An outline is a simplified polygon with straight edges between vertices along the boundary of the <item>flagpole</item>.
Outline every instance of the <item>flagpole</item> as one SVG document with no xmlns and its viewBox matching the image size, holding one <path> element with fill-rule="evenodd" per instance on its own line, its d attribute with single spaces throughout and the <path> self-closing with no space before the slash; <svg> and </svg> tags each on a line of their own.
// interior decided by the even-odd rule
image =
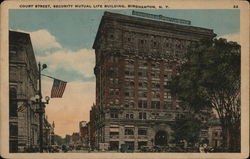
<svg viewBox="0 0 250 159">
<path fill-rule="evenodd" d="M 43 74 L 40 75 L 44 76 L 55 80 L 57 80 L 61 81 L 63 80 L 61 80 L 51 76 Z M 64 82 L 65 82 L 67 81 L 63 81 Z"/>
</svg>

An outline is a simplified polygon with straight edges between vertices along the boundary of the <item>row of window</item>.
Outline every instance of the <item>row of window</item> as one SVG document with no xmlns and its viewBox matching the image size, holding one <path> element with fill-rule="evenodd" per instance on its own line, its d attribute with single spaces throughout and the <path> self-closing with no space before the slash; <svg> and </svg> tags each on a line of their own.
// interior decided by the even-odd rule
<svg viewBox="0 0 250 159">
<path fill-rule="evenodd" d="M 129 90 L 125 91 L 124 95 L 126 96 L 124 97 L 134 97 L 134 91 L 132 90 Z M 160 92 L 158 91 L 151 91 L 151 97 L 154 98 L 160 98 Z M 138 95 L 139 97 L 143 97 L 147 98 L 148 94 L 148 92 L 146 91 L 138 91 Z M 166 91 L 168 92 L 164 92 L 164 98 L 169 98 L 169 99 L 171 98 L 171 94 L 170 91 Z M 111 90 L 113 90 L 112 88 Z"/>
<path fill-rule="evenodd" d="M 139 100 L 138 103 L 138 107 L 141 108 L 148 108 L 148 104 L 147 100 Z M 152 101 L 151 104 L 151 108 L 154 109 L 160 109 L 160 101 Z M 126 104 L 124 106 L 128 108 L 128 107 L 133 108 L 134 106 L 134 102 L 132 101 L 126 101 Z M 164 108 L 170 108 L 172 105 L 171 101 L 164 101 Z M 116 105 L 120 104 L 120 103 L 119 99 L 115 99 L 113 100 L 110 101 L 111 106 L 112 104 L 116 104 Z"/>
<path fill-rule="evenodd" d="M 149 63 L 146 61 L 139 61 L 138 64 L 138 66 L 144 68 L 150 66 L 153 68 L 151 69 L 160 68 L 160 64 L 161 66 L 160 62 L 155 62 Z M 128 68 L 134 67 L 135 63 L 133 59 L 125 59 L 125 61 L 126 67 L 130 67 Z M 110 62 L 114 63 L 118 63 L 119 61 L 119 57 L 117 56 L 111 56 L 110 58 Z M 167 70 L 171 70 L 172 68 L 173 67 L 169 64 L 164 64 L 164 69 Z M 119 68 L 113 68 L 114 70 Z"/>
<path fill-rule="evenodd" d="M 125 128 L 124 133 L 126 135 L 134 135 L 135 133 L 135 129 L 133 128 Z M 139 128 L 138 131 L 138 135 L 147 135 L 147 129 L 145 128 Z M 112 131 L 113 129 L 110 130 L 110 134 L 111 136 L 115 135 L 119 135 L 119 131 L 116 130 L 119 128 L 115 129 L 115 131 Z"/>
<path fill-rule="evenodd" d="M 144 78 L 147 78 L 147 72 L 146 70 L 144 71 L 139 71 L 138 73 L 139 79 L 140 77 Z M 125 76 L 129 76 L 134 77 L 135 74 L 133 70 L 125 70 Z M 161 76 L 160 72 L 152 72 L 151 74 L 151 78 L 160 78 Z M 167 73 L 163 75 L 164 77 L 165 78 L 170 80 L 172 79 L 172 75 L 171 73 Z M 114 73 L 111 75 L 113 75 L 117 76 L 118 75 Z"/>
<path fill-rule="evenodd" d="M 163 114 L 156 112 L 158 113 L 154 112 L 150 113 L 143 112 L 139 112 L 137 117 L 135 117 L 135 114 L 131 112 L 132 113 L 126 113 L 124 117 L 126 118 L 124 119 L 138 119 L 142 120 L 151 119 L 163 119 L 161 118 L 167 119 L 175 117 L 173 118 L 178 119 L 182 119 L 186 116 L 183 114 L 176 113 L 178 114 L 164 113 Z M 111 111 L 110 116 L 113 119 L 117 119 L 119 118 L 118 113 L 119 112 L 112 112 Z"/>
<path fill-rule="evenodd" d="M 147 115 L 146 112 L 139 112 L 139 119 L 147 119 Z M 126 113 L 125 116 L 126 119 L 134 119 L 134 114 L 132 113 Z M 110 118 L 118 118 L 118 113 L 116 112 L 111 112 L 110 114 Z"/>
</svg>

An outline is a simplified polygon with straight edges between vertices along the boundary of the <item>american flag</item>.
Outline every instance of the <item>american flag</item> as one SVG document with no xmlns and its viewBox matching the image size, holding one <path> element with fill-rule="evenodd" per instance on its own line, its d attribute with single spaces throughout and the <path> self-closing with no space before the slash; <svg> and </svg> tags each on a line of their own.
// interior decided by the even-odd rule
<svg viewBox="0 0 250 159">
<path fill-rule="evenodd" d="M 54 80 L 51 92 L 51 98 L 62 98 L 62 96 L 64 92 L 67 82 L 62 81 L 57 79 L 54 79 Z"/>
<path fill-rule="evenodd" d="M 25 108 L 25 103 L 23 103 L 19 105 L 17 109 L 18 112 L 23 112 Z"/>
</svg>

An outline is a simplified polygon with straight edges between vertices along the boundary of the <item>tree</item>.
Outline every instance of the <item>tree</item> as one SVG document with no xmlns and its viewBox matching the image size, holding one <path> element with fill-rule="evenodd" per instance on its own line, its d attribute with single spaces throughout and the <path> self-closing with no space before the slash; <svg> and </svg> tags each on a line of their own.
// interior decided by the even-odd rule
<svg viewBox="0 0 250 159">
<path fill-rule="evenodd" d="M 55 134 L 54 137 L 55 142 L 59 145 L 61 145 L 65 142 L 63 142 L 63 138 L 60 136 Z"/>
<path fill-rule="evenodd" d="M 227 151 L 239 151 L 240 141 L 240 91 L 240 45 L 234 42 L 228 42 L 224 39 L 213 39 L 215 40 L 201 41 L 190 47 L 186 56 L 186 62 L 178 67 L 179 74 L 172 80 L 171 89 L 172 93 L 177 95 L 177 96 L 182 102 L 182 106 L 190 108 L 194 111 L 197 112 L 205 108 L 213 108 L 217 113 L 221 123 L 223 135 L 223 144 Z"/>
<path fill-rule="evenodd" d="M 185 117 L 176 119 L 175 123 L 173 124 L 172 128 L 174 132 L 173 134 L 174 140 L 175 143 L 179 143 L 183 140 L 184 140 L 193 145 L 198 142 L 201 128 L 201 121 L 196 118 L 195 118 L 192 116 L 187 116 Z"/>
</svg>

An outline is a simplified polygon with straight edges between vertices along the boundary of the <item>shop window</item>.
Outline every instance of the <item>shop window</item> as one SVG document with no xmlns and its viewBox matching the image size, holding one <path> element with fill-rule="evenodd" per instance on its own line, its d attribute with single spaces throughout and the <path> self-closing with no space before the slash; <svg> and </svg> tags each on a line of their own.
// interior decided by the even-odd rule
<svg viewBox="0 0 250 159">
<path fill-rule="evenodd" d="M 146 112 L 139 112 L 139 119 L 147 119 L 147 117 Z"/>
<path fill-rule="evenodd" d="M 134 135 L 134 128 L 125 128 L 125 135 Z"/>
<path fill-rule="evenodd" d="M 138 131 L 138 135 L 147 135 L 147 129 L 145 128 L 139 128 Z"/>
<path fill-rule="evenodd" d="M 118 113 L 112 112 L 110 114 L 111 119 L 112 118 L 118 118 Z"/>
</svg>

